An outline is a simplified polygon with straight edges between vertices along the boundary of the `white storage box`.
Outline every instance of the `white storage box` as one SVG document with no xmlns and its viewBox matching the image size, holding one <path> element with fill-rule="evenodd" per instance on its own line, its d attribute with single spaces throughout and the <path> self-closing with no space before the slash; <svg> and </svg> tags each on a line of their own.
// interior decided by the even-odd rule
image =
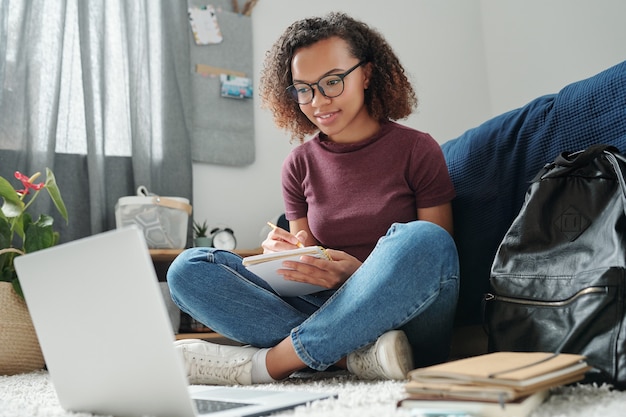
<svg viewBox="0 0 626 417">
<path fill-rule="evenodd" d="M 121 197 L 115 206 L 116 222 L 117 228 L 135 224 L 143 230 L 149 249 L 182 249 L 186 247 L 187 240 L 188 222 L 192 212 L 192 208 L 188 199 L 179 197 L 163 197 L 149 193 L 145 187 L 141 186 L 137 191 L 138 196 Z"/>
</svg>

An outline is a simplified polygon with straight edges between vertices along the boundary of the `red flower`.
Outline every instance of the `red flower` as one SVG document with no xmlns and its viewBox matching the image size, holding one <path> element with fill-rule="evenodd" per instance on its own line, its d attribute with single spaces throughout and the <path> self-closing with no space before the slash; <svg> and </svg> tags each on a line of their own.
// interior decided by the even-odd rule
<svg viewBox="0 0 626 417">
<path fill-rule="evenodd" d="M 45 184 L 41 183 L 36 184 L 31 182 L 39 176 L 38 174 L 33 175 L 32 179 L 24 175 L 17 170 L 15 173 L 15 178 L 21 181 L 25 189 L 17 190 L 17 193 L 22 196 L 28 194 L 30 189 L 37 191 L 41 190 Z"/>
</svg>

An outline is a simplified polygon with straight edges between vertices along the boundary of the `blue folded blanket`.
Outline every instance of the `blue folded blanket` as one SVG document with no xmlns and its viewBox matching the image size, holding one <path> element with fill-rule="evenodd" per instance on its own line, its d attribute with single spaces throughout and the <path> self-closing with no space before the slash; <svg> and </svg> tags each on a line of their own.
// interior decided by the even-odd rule
<svg viewBox="0 0 626 417">
<path fill-rule="evenodd" d="M 460 324 L 477 324 L 482 321 L 481 308 L 483 294 L 487 291 L 491 265 L 500 242 L 520 209 L 530 181 L 544 164 L 552 161 L 561 152 L 582 150 L 595 143 L 613 144 L 623 153 L 626 148 L 626 61 L 589 78 L 566 86 L 557 94 L 539 97 L 523 107 L 498 116 L 446 143 L 442 147 L 457 194 L 453 202 L 455 234 L 461 265 L 461 291 L 456 320 Z"/>
</svg>

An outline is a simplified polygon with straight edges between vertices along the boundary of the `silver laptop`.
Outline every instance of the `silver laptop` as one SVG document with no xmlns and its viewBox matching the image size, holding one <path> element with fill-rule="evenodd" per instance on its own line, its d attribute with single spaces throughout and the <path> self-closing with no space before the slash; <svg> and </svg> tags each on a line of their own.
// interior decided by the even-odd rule
<svg viewBox="0 0 626 417">
<path fill-rule="evenodd" d="M 15 258 L 15 265 L 43 352 L 47 367 L 61 406 L 69 411 L 121 416 L 253 416 L 262 415 L 331 396 L 326 393 L 278 391 L 236 387 L 188 386 L 182 359 L 173 347 L 174 334 L 147 245 L 141 231 L 134 227 L 127 227 L 78 240 Z"/>
</svg>

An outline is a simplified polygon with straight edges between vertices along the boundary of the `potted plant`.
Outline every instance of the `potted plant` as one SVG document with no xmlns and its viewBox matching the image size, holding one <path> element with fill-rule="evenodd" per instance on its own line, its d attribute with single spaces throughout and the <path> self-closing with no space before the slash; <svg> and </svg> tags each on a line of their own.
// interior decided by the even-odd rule
<svg viewBox="0 0 626 417">
<path fill-rule="evenodd" d="M 28 211 L 40 193 L 45 189 L 58 211 L 67 222 L 68 215 L 54 176 L 51 170 L 47 169 L 45 182 L 35 183 L 41 174 L 39 172 L 29 177 L 17 172 L 14 177 L 21 182 L 22 189 L 16 189 L 4 178 L 0 176 L 0 195 L 2 202 L 0 213 L 0 374 L 12 374 L 40 369 L 44 366 L 43 358 L 31 319 L 24 301 L 22 291 L 14 265 L 15 257 L 56 245 L 59 240 L 59 233 L 53 230 L 53 218 L 45 214 L 40 214 L 35 220 Z"/>
<path fill-rule="evenodd" d="M 210 247 L 212 242 L 211 243 L 211 238 L 207 236 L 208 226 L 206 220 L 201 223 L 194 220 L 193 222 L 194 240 L 194 247 Z"/>
</svg>

